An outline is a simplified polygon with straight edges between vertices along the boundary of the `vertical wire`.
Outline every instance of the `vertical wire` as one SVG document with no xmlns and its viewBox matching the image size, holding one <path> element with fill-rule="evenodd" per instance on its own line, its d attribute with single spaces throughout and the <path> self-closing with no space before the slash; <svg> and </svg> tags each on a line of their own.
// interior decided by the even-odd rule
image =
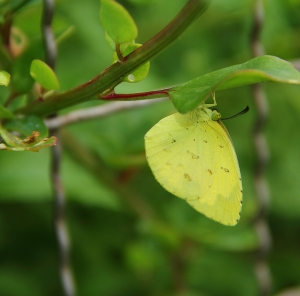
<svg viewBox="0 0 300 296">
<path fill-rule="evenodd" d="M 58 141 L 57 145 L 51 148 L 51 179 L 54 201 L 54 226 L 56 235 L 59 258 L 59 267 L 60 279 L 63 291 L 65 296 L 74 296 L 76 295 L 74 282 L 70 265 L 70 246 L 68 233 L 65 218 L 65 207 L 66 203 L 64 191 L 60 174 L 61 156 L 61 148 L 60 141 Z M 53 70 L 56 62 L 57 50 L 53 32 L 51 27 L 54 10 L 54 0 L 43 0 L 42 30 L 45 49 L 45 61 Z M 49 132 L 58 138 L 58 129 L 53 129 Z"/>
<path fill-rule="evenodd" d="M 265 176 L 265 172 L 269 159 L 269 151 L 266 138 L 264 134 L 264 129 L 268 116 L 268 103 L 264 91 L 260 85 L 257 84 L 252 87 L 252 91 L 257 114 L 256 120 L 253 131 L 253 138 L 257 159 L 254 174 L 254 178 L 256 193 L 258 201 L 258 212 L 253 222 L 258 239 L 258 247 L 256 251 L 255 268 L 256 275 L 259 286 L 259 295 L 264 296 L 270 295 L 272 284 L 271 274 L 267 262 L 267 258 L 271 248 L 272 240 L 270 230 L 267 222 L 266 215 L 270 197 L 268 185 Z M 255 0 L 254 8 L 253 23 L 251 35 L 251 46 L 253 57 L 259 56 L 264 54 L 264 49 L 259 39 L 264 19 L 264 12 L 262 0 Z"/>
</svg>

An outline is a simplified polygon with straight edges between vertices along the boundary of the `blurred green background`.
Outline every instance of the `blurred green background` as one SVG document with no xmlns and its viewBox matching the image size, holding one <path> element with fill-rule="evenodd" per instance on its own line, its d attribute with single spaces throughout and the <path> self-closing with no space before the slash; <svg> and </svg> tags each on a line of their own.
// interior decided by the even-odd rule
<svg viewBox="0 0 300 296">
<path fill-rule="evenodd" d="M 256 159 L 253 141 L 253 127 L 256 115 L 250 86 L 217 92 L 218 111 L 226 118 L 250 105 L 250 111 L 245 115 L 225 122 L 233 141 L 240 164 L 244 190 L 244 201 L 241 219 L 236 227 L 225 227 L 206 218 L 192 209 L 188 204 L 165 191 L 155 180 L 145 160 L 143 137 L 146 132 L 163 117 L 175 111 L 169 100 L 146 107 L 118 113 L 105 118 L 75 124 L 64 129 L 62 136 L 63 151 L 62 176 L 68 200 L 66 217 L 72 246 L 71 258 L 78 295 L 107 295 L 111 296 L 136 295 L 207 295 L 250 296 L 258 294 L 258 285 L 254 269 L 257 240 L 252 221 L 258 207 L 254 184 L 254 170 Z M 4 151 L 0 153 L 0 295 L 18 296 L 62 295 L 59 279 L 57 251 L 53 226 L 53 205 L 49 175 L 49 149 L 34 153 L 13 153 Z M 272 295 L 300 285 L 300 184 L 299 180 L 300 146 L 299 128 L 300 124 L 300 87 L 270 83 L 262 85 L 269 101 L 269 120 L 265 131 L 270 151 L 271 159 L 266 174 L 271 196 L 267 220 L 273 239 L 272 251 L 267 258 L 273 280 Z M 125 83 L 117 87 L 117 92 L 135 92 L 152 90 L 175 85 L 212 71 L 251 59 L 250 34 L 255 0 L 214 0 L 207 12 L 178 40 L 151 61 L 151 69 L 147 79 L 137 84 Z M 59 36 L 68 28 L 73 27 L 72 34 L 58 44 L 58 56 L 56 69 L 63 91 L 92 79 L 111 63 L 112 53 L 105 41 L 98 14 L 100 5 L 98 0 L 57 0 L 54 23 L 55 35 Z M 288 60 L 300 58 L 300 0 L 265 0 L 265 18 L 261 37 L 266 53 Z M 166 25 L 188 1 L 182 0 L 120 0 L 135 20 L 139 29 L 138 43 L 144 43 Z M 24 33 L 29 44 L 28 53 L 19 58 L 15 73 L 26 73 L 32 58 L 42 58 L 40 25 L 41 1 L 34 1 L 14 16 L 14 25 Z M 88 167 L 80 152 L 92 156 L 98 170 Z M 89 106 L 99 105 L 99 102 L 89 102 L 62 112 Z M 150 208 L 154 215 L 152 219 L 146 218 Z"/>
</svg>

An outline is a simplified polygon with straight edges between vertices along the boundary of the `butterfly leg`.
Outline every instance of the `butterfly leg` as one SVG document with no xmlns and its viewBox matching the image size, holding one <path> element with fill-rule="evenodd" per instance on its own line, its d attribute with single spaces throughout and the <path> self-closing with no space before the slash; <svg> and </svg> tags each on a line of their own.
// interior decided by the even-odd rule
<svg viewBox="0 0 300 296">
<path fill-rule="evenodd" d="M 206 108 L 207 107 L 213 107 L 217 105 L 215 96 L 215 92 L 213 92 L 212 95 L 213 103 L 211 104 L 204 104 Z"/>
</svg>

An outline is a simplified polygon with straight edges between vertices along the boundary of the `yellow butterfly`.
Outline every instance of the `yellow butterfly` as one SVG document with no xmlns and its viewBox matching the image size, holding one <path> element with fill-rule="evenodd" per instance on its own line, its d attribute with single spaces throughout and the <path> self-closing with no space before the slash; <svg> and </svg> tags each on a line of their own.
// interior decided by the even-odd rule
<svg viewBox="0 0 300 296">
<path fill-rule="evenodd" d="M 239 222 L 242 205 L 242 185 L 240 172 L 238 162 L 232 142 L 228 132 L 225 127 L 220 121 L 221 115 L 215 110 L 207 108 L 217 105 L 213 96 L 214 104 L 202 104 L 195 110 L 186 114 L 176 113 L 161 120 L 149 130 L 145 136 L 146 157 L 150 167 L 157 181 L 168 191 L 180 198 L 184 199 L 194 208 L 209 218 L 223 224 L 232 226 Z"/>
</svg>

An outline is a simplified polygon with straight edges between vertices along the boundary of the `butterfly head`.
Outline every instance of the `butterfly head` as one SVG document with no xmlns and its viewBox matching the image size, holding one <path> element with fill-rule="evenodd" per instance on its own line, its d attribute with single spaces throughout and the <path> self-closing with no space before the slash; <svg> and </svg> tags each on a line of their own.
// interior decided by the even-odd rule
<svg viewBox="0 0 300 296">
<path fill-rule="evenodd" d="M 212 110 L 211 117 L 212 120 L 215 121 L 219 121 L 221 118 L 221 114 L 215 109 L 216 110 Z"/>
</svg>

